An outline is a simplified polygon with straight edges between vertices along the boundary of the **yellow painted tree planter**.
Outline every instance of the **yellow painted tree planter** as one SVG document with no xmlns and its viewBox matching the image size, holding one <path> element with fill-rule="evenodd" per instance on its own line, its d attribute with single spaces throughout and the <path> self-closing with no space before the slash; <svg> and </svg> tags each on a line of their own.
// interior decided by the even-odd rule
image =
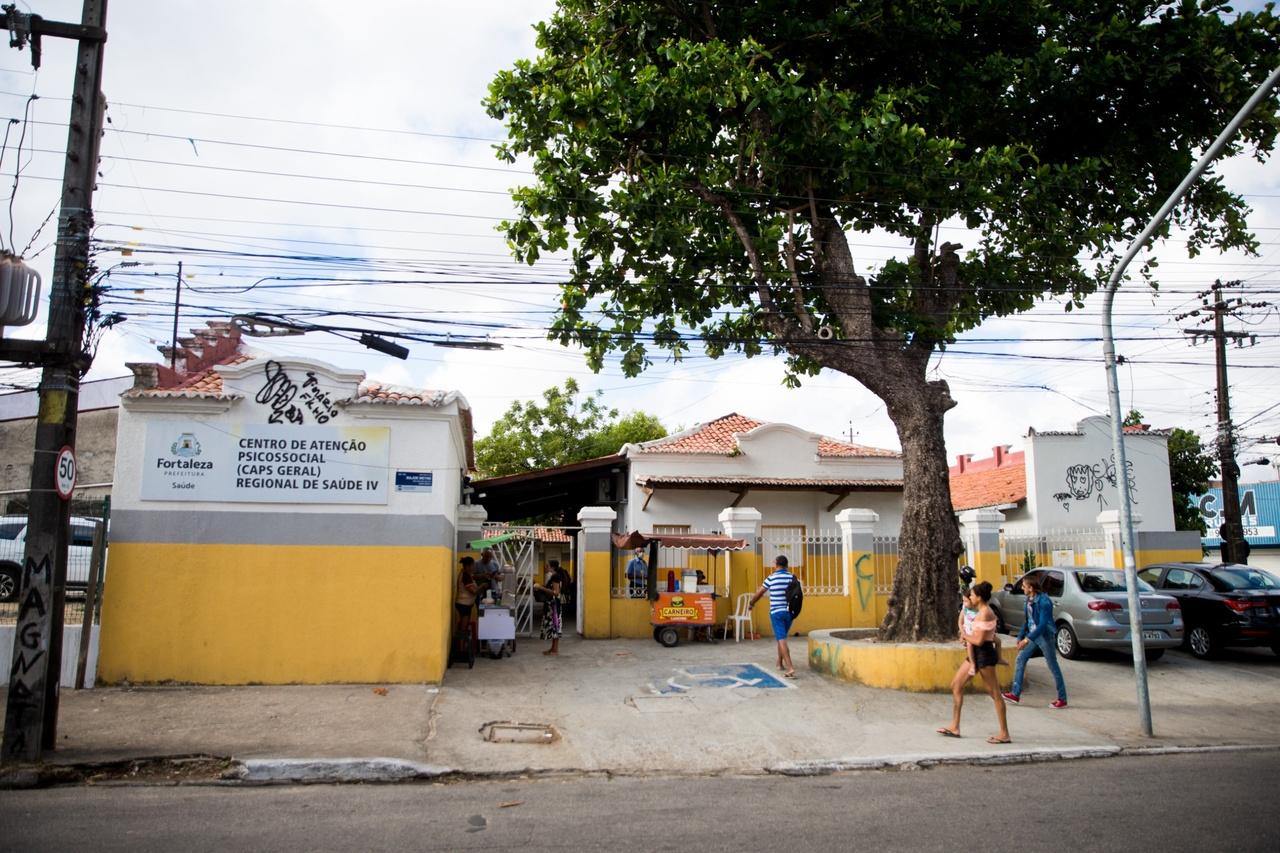
<svg viewBox="0 0 1280 853">
<path fill-rule="evenodd" d="M 922 692 L 949 692 L 951 681 L 966 655 L 966 649 L 958 643 L 882 643 L 877 641 L 875 629 L 856 630 L 819 630 L 808 633 L 809 669 L 837 678 L 874 687 Z M 1007 688 L 1012 681 L 1013 644 L 1006 636 L 1001 653 L 1002 659 L 1011 665 L 996 668 L 1001 688 Z M 974 677 L 968 684 L 969 691 L 983 691 L 981 679 Z"/>
</svg>

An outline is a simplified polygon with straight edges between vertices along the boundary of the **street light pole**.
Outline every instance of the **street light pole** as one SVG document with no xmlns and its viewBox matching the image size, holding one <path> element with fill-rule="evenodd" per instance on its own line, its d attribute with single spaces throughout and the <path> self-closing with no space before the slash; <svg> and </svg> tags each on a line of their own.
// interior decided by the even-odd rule
<svg viewBox="0 0 1280 853">
<path fill-rule="evenodd" d="M 1280 67 L 1271 73 L 1209 147 L 1136 239 L 1111 274 L 1105 290 L 1103 319 L 1104 357 L 1107 380 L 1113 450 L 1120 505 L 1121 539 L 1130 621 L 1131 640 L 1142 730 L 1150 738 L 1153 734 L 1139 595 L 1138 596 L 1131 502 L 1123 437 L 1121 406 L 1112 323 L 1114 297 L 1127 267 L 1195 182 L 1218 156 L 1248 117 L 1270 94 L 1280 80 Z"/>
</svg>

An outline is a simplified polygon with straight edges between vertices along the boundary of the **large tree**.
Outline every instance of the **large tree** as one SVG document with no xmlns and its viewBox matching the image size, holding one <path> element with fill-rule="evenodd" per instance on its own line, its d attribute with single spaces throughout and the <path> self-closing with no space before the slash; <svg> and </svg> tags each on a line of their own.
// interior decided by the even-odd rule
<svg viewBox="0 0 1280 853">
<path fill-rule="evenodd" d="M 950 499 L 942 419 L 955 402 L 945 381 L 929 378 L 930 356 L 987 317 L 1025 311 L 1048 295 L 1066 295 L 1075 306 L 1104 280 L 1106 271 L 1277 60 L 1277 22 L 1270 12 L 1237 15 L 1213 0 L 1173 3 L 1067 0 L 944 0 L 697 2 L 693 0 L 561 0 L 554 16 L 537 27 L 539 53 L 495 78 L 486 107 L 509 128 L 501 157 L 530 156 L 534 179 L 512 193 L 519 213 L 504 229 L 518 259 L 531 263 L 547 252 L 568 251 L 572 259 L 551 336 L 583 346 L 597 370 L 612 351 L 630 375 L 645 369 L 654 346 L 681 354 L 699 340 L 707 352 L 786 353 L 793 379 L 825 367 L 850 375 L 883 400 L 902 445 L 905 486 L 899 565 L 882 638 L 945 639 L 955 634 L 955 559 L 960 547 Z M 1192 247 L 1254 247 L 1243 200 L 1212 178 L 1200 182 L 1173 215 Z M 1234 145 L 1270 152 L 1276 133 L 1276 106 L 1268 101 Z M 874 233 L 874 241 L 903 247 L 897 257 L 874 265 L 858 260 L 860 235 Z M 941 231 L 958 225 L 972 230 L 967 249 Z"/>
<path fill-rule="evenodd" d="M 1211 481 L 1218 476 L 1218 464 L 1211 451 L 1204 446 L 1196 432 L 1178 427 L 1170 430 L 1168 437 L 1168 455 L 1175 530 L 1196 530 L 1203 538 L 1207 533 L 1207 527 L 1198 504 L 1192 500 L 1208 491 Z M 1140 411 L 1131 410 L 1122 422 L 1126 426 L 1143 424 L 1143 417 Z"/>
<path fill-rule="evenodd" d="M 603 392 L 598 391 L 593 395 L 581 395 L 578 384 L 571 378 L 565 381 L 563 389 L 556 385 L 544 391 L 541 404 L 536 401 L 515 401 L 494 424 L 489 434 L 476 443 L 476 465 L 483 477 L 496 477 L 548 468 L 615 453 L 626 443 L 637 443 L 663 437 L 668 433 L 656 417 L 643 412 L 631 412 L 621 416 L 618 411 L 599 402 Z"/>
</svg>

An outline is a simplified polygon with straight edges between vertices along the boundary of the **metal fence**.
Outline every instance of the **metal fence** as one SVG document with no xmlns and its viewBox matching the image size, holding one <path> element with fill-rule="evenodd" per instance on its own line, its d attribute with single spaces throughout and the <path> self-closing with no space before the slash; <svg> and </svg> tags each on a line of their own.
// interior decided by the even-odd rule
<svg viewBox="0 0 1280 853">
<path fill-rule="evenodd" d="M 892 593 L 893 583 L 899 560 L 899 536 L 873 536 L 874 591 L 878 597 L 887 597 Z"/>
<path fill-rule="evenodd" d="M 100 606 L 104 584 L 108 537 L 109 500 L 98 497 L 80 499 L 73 495 L 65 594 L 62 611 L 63 628 L 78 627 L 84 629 L 100 624 Z M 28 521 L 25 491 L 16 497 L 12 493 L 6 495 L 6 514 L 0 517 L 0 626 L 17 625 L 22 591 Z M 83 686 L 85 660 L 89 651 L 89 632 L 82 629 L 78 660 L 76 687 Z"/>
<path fill-rule="evenodd" d="M 844 564 L 841 534 L 837 531 L 823 531 L 811 532 L 797 528 L 764 529 L 757 539 L 757 551 L 761 575 L 771 572 L 775 558 L 780 555 L 787 557 L 790 569 L 800 580 L 807 596 L 842 596 L 848 593 Z"/>
<path fill-rule="evenodd" d="M 1002 572 L 1010 581 L 1036 567 L 1052 565 L 1111 567 L 1114 559 L 1105 531 L 1100 527 L 1082 527 L 1078 528 L 1051 528 L 1038 531 L 1015 528 L 1003 530 L 1001 536 L 1001 558 Z"/>
</svg>

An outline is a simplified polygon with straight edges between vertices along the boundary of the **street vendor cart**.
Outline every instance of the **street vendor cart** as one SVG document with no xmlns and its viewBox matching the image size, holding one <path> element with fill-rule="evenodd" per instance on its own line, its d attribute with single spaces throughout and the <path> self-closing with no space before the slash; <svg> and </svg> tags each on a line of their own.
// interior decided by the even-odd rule
<svg viewBox="0 0 1280 853">
<path fill-rule="evenodd" d="M 716 624 L 715 601 L 720 596 L 713 587 L 698 585 L 696 571 L 682 570 L 674 585 L 676 589 L 668 589 L 659 583 L 659 547 L 705 552 L 713 557 L 724 551 L 741 550 L 747 547 L 747 540 L 718 535 L 696 534 L 643 533 L 636 531 L 629 534 L 614 535 L 613 542 L 621 549 L 648 548 L 649 556 L 647 563 L 647 595 L 650 605 L 650 621 L 655 641 L 669 648 L 678 645 L 680 637 L 679 629 L 707 629 L 708 638 L 713 634 L 709 629 Z"/>
</svg>

